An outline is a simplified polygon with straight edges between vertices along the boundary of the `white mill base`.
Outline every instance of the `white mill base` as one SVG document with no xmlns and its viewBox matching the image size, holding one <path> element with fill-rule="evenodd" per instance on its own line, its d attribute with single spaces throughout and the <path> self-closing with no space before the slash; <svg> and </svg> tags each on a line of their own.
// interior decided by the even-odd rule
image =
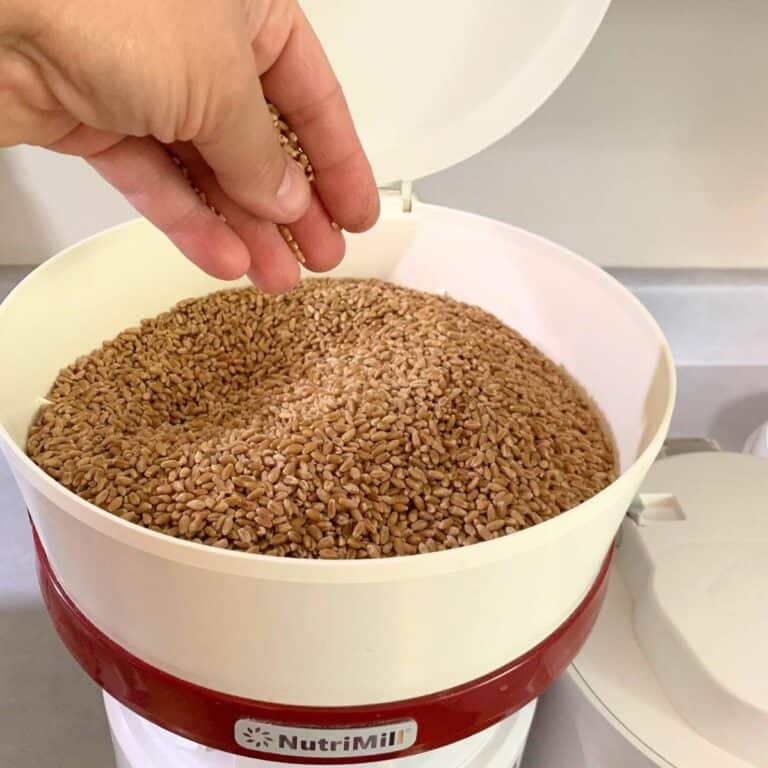
<svg viewBox="0 0 768 768">
<path fill-rule="evenodd" d="M 104 692 L 104 700 L 115 752 L 117 768 L 284 768 L 285 764 L 233 755 L 204 747 L 196 743 L 175 735 L 143 719 Z M 535 701 L 499 724 L 468 738 L 424 754 L 364 764 L 368 768 L 519 768 L 536 706 Z"/>
</svg>

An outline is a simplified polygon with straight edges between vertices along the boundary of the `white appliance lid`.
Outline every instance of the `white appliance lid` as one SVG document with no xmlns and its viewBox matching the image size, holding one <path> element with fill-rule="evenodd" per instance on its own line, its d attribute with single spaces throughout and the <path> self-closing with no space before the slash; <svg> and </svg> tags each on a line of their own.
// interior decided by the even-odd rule
<svg viewBox="0 0 768 768">
<path fill-rule="evenodd" d="M 744 454 L 709 452 L 675 456 L 655 462 L 622 528 L 620 544 L 605 607 L 574 667 L 599 702 L 639 741 L 667 764 L 682 767 L 703 765 L 768 767 L 768 667 L 765 660 L 768 636 L 768 460 Z"/>
<path fill-rule="evenodd" d="M 342 84 L 379 184 L 412 180 L 440 171 L 481 151 L 520 124 L 546 100 L 570 72 L 593 37 L 611 0 L 385 0 L 303 0 L 302 6 L 318 34 Z"/>
</svg>

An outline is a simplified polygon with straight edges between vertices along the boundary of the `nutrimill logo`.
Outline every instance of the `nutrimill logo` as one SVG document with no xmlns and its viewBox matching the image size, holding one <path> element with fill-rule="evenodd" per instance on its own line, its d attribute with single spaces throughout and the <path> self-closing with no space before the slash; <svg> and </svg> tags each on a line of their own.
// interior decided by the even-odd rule
<svg viewBox="0 0 768 768">
<path fill-rule="evenodd" d="M 248 725 L 242 731 L 241 738 L 252 750 L 261 750 L 266 751 L 270 749 L 274 741 L 271 731 L 267 728 L 256 725 Z"/>
<path fill-rule="evenodd" d="M 335 729 L 308 727 L 295 727 L 246 719 L 235 722 L 234 734 L 236 743 L 244 749 L 267 754 L 310 757 L 331 760 L 335 758 L 368 755 L 378 755 L 402 751 L 412 746 L 416 742 L 417 726 L 416 721 L 408 720 L 382 725 L 353 728 L 339 728 Z"/>
</svg>

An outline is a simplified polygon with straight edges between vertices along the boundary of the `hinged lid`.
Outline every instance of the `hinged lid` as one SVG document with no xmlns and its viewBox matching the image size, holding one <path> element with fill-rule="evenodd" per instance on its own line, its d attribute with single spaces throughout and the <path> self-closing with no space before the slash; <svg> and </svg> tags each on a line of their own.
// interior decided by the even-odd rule
<svg viewBox="0 0 768 768">
<path fill-rule="evenodd" d="M 649 474 L 623 531 L 619 561 L 621 572 L 633 601 L 634 633 L 660 684 L 675 709 L 700 735 L 729 753 L 761 768 L 768 766 L 768 667 L 765 660 L 768 634 L 768 461 L 753 456 L 713 452 L 681 455 L 656 462 Z"/>
<path fill-rule="evenodd" d="M 319 36 L 343 86 L 379 184 L 402 180 L 410 181 L 454 165 L 492 144 L 526 119 L 551 95 L 580 58 L 600 23 L 611 0 L 389 0 L 382 2 L 351 0 L 303 0 L 302 5 Z"/>
</svg>

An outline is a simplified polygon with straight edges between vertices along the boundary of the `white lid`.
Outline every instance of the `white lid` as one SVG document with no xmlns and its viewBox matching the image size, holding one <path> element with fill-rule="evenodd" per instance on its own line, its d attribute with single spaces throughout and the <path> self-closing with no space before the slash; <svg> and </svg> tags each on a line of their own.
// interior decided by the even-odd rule
<svg viewBox="0 0 768 768">
<path fill-rule="evenodd" d="M 574 667 L 611 714 L 643 744 L 674 766 L 768 766 L 768 601 L 768 461 L 750 455 L 709 452 L 675 456 L 655 462 L 622 529 L 617 564 L 605 609 Z"/>
<path fill-rule="evenodd" d="M 375 2 L 371 0 L 303 0 L 302 5 L 319 36 L 343 86 L 378 182 L 410 181 L 449 167 L 479 152 L 520 124 L 551 95 L 580 58 L 600 23 L 611 0 L 390 0 Z"/>
</svg>

